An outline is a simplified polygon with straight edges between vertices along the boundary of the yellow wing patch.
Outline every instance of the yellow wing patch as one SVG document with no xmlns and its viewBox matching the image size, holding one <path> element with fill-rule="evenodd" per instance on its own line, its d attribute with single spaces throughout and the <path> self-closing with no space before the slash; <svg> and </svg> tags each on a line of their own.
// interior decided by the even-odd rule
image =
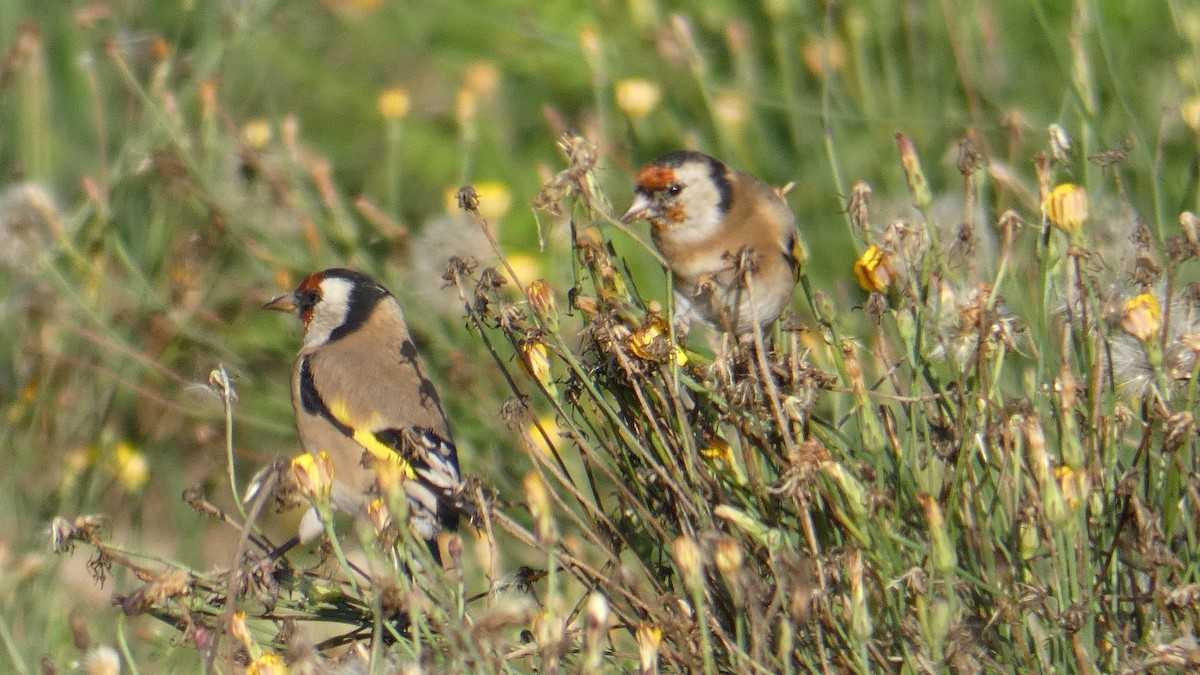
<svg viewBox="0 0 1200 675">
<path fill-rule="evenodd" d="M 413 478 L 416 474 L 412 466 L 393 448 L 380 440 L 371 429 L 373 420 L 367 420 L 365 425 L 362 421 L 353 419 L 345 401 L 335 400 L 329 405 L 330 413 L 339 423 L 352 430 L 352 438 L 377 460 L 395 468 L 406 478 Z"/>
</svg>

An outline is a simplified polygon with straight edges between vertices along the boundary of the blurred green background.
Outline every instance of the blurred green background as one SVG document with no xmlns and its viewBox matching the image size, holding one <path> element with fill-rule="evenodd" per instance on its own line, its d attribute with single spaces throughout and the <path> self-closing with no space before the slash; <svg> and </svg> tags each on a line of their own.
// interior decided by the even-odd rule
<svg viewBox="0 0 1200 675">
<path fill-rule="evenodd" d="M 1175 227 L 1173 214 L 1196 205 L 1197 127 L 1200 121 L 1200 11 L 1193 2 L 1005 2 L 974 0 L 841 2 L 595 0 L 591 2 L 339 0 L 282 2 L 181 0 L 112 2 L 10 0 L 0 6 L 0 454 L 7 466 L 0 479 L 0 669 L 33 672 L 42 657 L 63 667 L 77 657 L 67 617 L 76 611 L 98 641 L 114 641 L 117 612 L 108 599 L 127 579 L 92 582 L 85 551 L 55 557 L 47 533 L 51 517 L 104 512 L 116 542 L 202 568 L 224 563 L 232 531 L 213 526 L 178 500 L 183 488 L 201 484 L 216 503 L 230 507 L 220 401 L 207 386 L 211 369 L 223 363 L 236 376 L 236 447 L 241 481 L 272 456 L 296 452 L 286 380 L 300 332 L 294 323 L 257 307 L 316 268 L 347 264 L 378 275 L 397 293 L 439 378 L 459 436 L 465 473 L 483 475 L 510 499 L 526 467 L 497 411 L 508 395 L 487 355 L 465 329 L 461 306 L 439 277 L 449 254 L 492 255 L 476 226 L 455 214 L 453 191 L 475 183 L 505 249 L 526 281 L 542 276 L 560 290 L 572 285 L 568 220 L 529 208 L 543 183 L 566 163 L 555 143 L 570 129 L 601 148 L 603 186 L 617 212 L 631 195 L 630 176 L 645 161 L 679 146 L 705 150 L 776 185 L 795 182 L 788 198 L 814 255 L 810 276 L 847 311 L 863 302 L 850 268 L 861 247 L 843 214 L 851 182 L 870 182 L 880 223 L 912 214 L 893 136 L 902 131 L 917 142 L 935 193 L 961 193 L 958 144 L 968 134 L 992 164 L 992 178 L 1010 176 L 1036 195 L 1029 155 L 1046 145 L 1047 126 L 1058 123 L 1071 137 L 1075 172 L 1101 210 L 1118 190 L 1160 239 Z M 172 630 L 143 617 L 132 622 L 133 651 L 185 669 L 191 648 L 172 646 Z M 663 297 L 663 274 L 638 243 L 616 232 L 612 238 L 647 297 Z M 1004 207 L 1019 207 L 1036 219 L 1037 205 L 985 202 L 980 236 Z M 948 228 L 962 218 L 961 198 L 934 205 Z M 1090 155 L 1118 148 L 1127 157 L 1113 169 L 1086 160 Z"/>
</svg>

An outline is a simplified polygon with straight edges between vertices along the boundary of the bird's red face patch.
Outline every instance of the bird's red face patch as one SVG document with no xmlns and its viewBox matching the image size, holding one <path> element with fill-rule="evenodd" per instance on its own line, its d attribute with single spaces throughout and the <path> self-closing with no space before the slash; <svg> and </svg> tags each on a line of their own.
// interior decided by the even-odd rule
<svg viewBox="0 0 1200 675">
<path fill-rule="evenodd" d="M 323 278 L 322 274 L 318 272 L 307 276 L 296 289 L 295 294 L 298 299 L 299 313 L 305 329 L 307 330 L 312 318 L 316 302 L 322 297 L 320 285 Z"/>
<path fill-rule="evenodd" d="M 654 193 L 664 190 L 668 187 L 676 182 L 675 171 L 671 168 L 653 165 L 648 165 L 639 171 L 636 177 L 636 184 L 650 193 Z"/>
</svg>

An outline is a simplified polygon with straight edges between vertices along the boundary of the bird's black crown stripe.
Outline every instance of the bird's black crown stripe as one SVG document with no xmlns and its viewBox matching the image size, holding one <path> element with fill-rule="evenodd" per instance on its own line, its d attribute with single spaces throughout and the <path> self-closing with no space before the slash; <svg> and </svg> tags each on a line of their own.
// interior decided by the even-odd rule
<svg viewBox="0 0 1200 675">
<path fill-rule="evenodd" d="M 342 324 L 330 332 L 329 341 L 333 342 L 354 332 L 365 322 L 378 302 L 391 295 L 389 291 L 369 276 L 353 270 L 342 268 L 332 268 L 323 273 L 326 278 L 339 278 L 349 280 L 352 285 L 346 314 Z"/>
<path fill-rule="evenodd" d="M 335 418 L 315 387 L 309 361 L 309 356 L 304 356 L 301 365 L 299 388 L 300 399 L 303 408 L 306 413 L 319 416 L 325 419 L 341 433 L 348 437 L 353 437 L 353 429 L 346 424 Z"/>
</svg>

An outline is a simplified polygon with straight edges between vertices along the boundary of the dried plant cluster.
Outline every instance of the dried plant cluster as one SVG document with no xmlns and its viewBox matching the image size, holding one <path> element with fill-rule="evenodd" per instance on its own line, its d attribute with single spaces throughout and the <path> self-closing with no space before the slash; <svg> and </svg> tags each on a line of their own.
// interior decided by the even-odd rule
<svg viewBox="0 0 1200 675">
<path fill-rule="evenodd" d="M 241 536 L 237 565 L 209 573 L 152 565 L 102 540 L 92 520 L 56 524 L 56 544 L 89 543 L 98 579 L 116 565 L 132 569 L 143 585 L 117 598 L 123 612 L 161 617 L 214 662 L 244 664 L 251 672 L 318 672 L 336 665 L 376 664 L 436 671 L 857 671 L 949 668 L 967 673 L 1009 667 L 1136 671 L 1200 666 L 1191 631 L 1198 605 L 1192 576 L 1198 508 L 1193 414 L 1200 342 L 1193 287 L 1182 283 L 1200 248 L 1194 215 L 1183 213 L 1180 234 L 1156 252 L 1145 225 L 1132 219 L 1133 239 L 1106 249 L 1092 242 L 1088 194 L 1074 184 L 1053 185 L 1069 157 L 1032 157 L 1041 197 L 1031 205 L 1000 189 L 1014 203 L 994 223 L 974 221 L 972 202 L 985 167 L 970 138 L 960 144 L 965 217 L 952 236 L 927 216 L 933 201 L 911 141 L 897 137 L 916 217 L 880 225 L 870 218 L 870 187 L 856 183 L 846 210 L 864 251 L 852 272 L 869 295 L 860 308 L 842 307 L 803 279 L 801 312 L 741 340 L 713 334 L 713 350 L 671 334 L 668 307 L 639 296 L 612 239 L 625 239 L 595 184 L 596 148 L 569 134 L 560 143 L 568 162 L 533 203 L 571 229 L 576 283 L 567 289 L 539 280 L 514 293 L 512 266 L 484 267 L 472 258 L 452 258 L 443 279 L 457 291 L 470 325 L 512 390 L 499 412 L 531 466 L 520 494 L 498 494 L 484 475 L 469 480 L 460 498 L 471 528 L 450 541 L 444 570 L 402 528 L 403 499 L 339 537 L 361 548 L 365 561 L 349 562 L 335 533 L 316 565 L 300 569 L 253 530 L 263 499 L 249 501 L 240 517 L 226 515 L 195 492 L 186 496 L 193 508 L 230 524 Z M 270 493 L 293 505 L 315 497 L 305 475 L 280 464 Z M 473 187 L 457 197 L 500 252 Z M 320 643 L 308 637 L 322 623 L 342 628 Z M 465 579 L 485 577 L 487 590 L 471 596 Z M 227 380 L 218 372 L 213 383 L 232 407 Z M 730 262 L 752 272 L 753 253 Z M 466 539 L 488 554 L 464 557 Z M 996 240 L 991 254 L 976 244 L 983 236 Z M 1109 255 L 1133 259 L 1127 272 Z"/>
</svg>

